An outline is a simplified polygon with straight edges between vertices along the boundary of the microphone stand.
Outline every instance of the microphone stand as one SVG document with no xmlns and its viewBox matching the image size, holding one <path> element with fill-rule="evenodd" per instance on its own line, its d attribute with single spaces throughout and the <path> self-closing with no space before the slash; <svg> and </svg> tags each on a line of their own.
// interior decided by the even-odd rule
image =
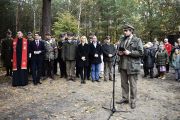
<svg viewBox="0 0 180 120">
<path fill-rule="evenodd" d="M 119 45 L 116 50 L 115 57 L 113 63 L 113 85 L 112 98 L 112 104 L 113 104 L 112 108 L 110 107 L 111 108 L 101 107 L 107 110 L 110 110 L 111 112 L 111 113 L 108 118 L 107 120 L 111 120 L 110 119 L 113 115 L 115 112 L 130 112 L 128 111 L 117 111 L 115 107 L 115 70 L 116 62 L 118 57 Z"/>
</svg>

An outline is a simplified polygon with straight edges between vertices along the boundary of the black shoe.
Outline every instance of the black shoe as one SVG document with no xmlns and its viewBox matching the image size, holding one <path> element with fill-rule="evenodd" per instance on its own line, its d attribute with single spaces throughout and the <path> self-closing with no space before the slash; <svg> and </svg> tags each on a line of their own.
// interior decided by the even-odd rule
<svg viewBox="0 0 180 120">
<path fill-rule="evenodd" d="M 92 80 L 92 82 L 95 82 L 95 80 Z"/>
<path fill-rule="evenodd" d="M 155 77 L 151 76 L 149 77 L 152 79 Z"/>
<path fill-rule="evenodd" d="M 121 99 L 119 102 L 115 102 L 118 104 L 122 104 L 125 103 L 125 104 L 129 103 L 129 101 L 125 99 Z"/>
<path fill-rule="evenodd" d="M 96 80 L 96 82 L 100 82 L 100 80 Z"/>
<path fill-rule="evenodd" d="M 38 82 L 38 84 L 43 84 L 40 82 Z"/>
<path fill-rule="evenodd" d="M 86 84 L 86 82 L 85 81 L 81 81 L 81 84 Z"/>
<path fill-rule="evenodd" d="M 32 83 L 36 86 L 38 84 L 36 83 Z"/>
<path fill-rule="evenodd" d="M 145 78 L 148 76 L 146 75 L 142 76 Z"/>
<path fill-rule="evenodd" d="M 136 104 L 135 103 L 131 103 L 131 109 L 135 109 L 136 108 Z"/>
</svg>

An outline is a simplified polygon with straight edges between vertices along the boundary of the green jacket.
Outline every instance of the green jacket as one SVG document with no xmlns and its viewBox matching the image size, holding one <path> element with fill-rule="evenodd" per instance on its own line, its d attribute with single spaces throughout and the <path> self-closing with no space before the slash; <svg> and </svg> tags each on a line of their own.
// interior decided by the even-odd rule
<svg viewBox="0 0 180 120">
<path fill-rule="evenodd" d="M 72 41 L 70 43 L 67 41 L 63 43 L 62 50 L 62 59 L 65 61 L 75 61 L 76 60 L 76 56 L 77 44 L 76 42 Z"/>
<path fill-rule="evenodd" d="M 164 66 L 169 62 L 169 58 L 168 54 L 166 50 L 162 50 L 164 51 L 157 51 L 156 56 L 156 65 L 159 66 Z"/>
<path fill-rule="evenodd" d="M 119 65 L 119 70 L 123 69 L 126 70 L 127 70 L 127 74 L 137 74 L 139 73 L 141 68 L 140 66 L 141 62 L 141 58 L 143 55 L 143 47 L 141 39 L 136 37 L 137 36 L 133 36 L 130 41 L 128 45 L 125 45 L 126 41 L 124 38 L 120 43 L 120 47 L 122 47 L 130 51 L 131 53 L 128 55 L 124 55 L 120 56 Z"/>
</svg>

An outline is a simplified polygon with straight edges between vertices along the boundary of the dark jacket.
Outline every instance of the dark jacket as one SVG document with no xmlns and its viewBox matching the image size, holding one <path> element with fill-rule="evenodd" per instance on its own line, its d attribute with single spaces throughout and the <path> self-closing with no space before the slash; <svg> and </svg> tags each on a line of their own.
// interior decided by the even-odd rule
<svg viewBox="0 0 180 120">
<path fill-rule="evenodd" d="M 72 41 L 70 42 L 66 41 L 63 43 L 62 50 L 62 56 L 63 60 L 68 61 L 66 60 L 71 61 L 75 61 L 76 59 L 76 53 L 77 47 L 77 43 Z"/>
<path fill-rule="evenodd" d="M 37 46 L 35 41 L 34 39 L 31 43 L 30 41 L 30 47 L 31 59 L 33 60 L 42 59 L 43 60 L 45 52 L 45 46 L 43 41 L 39 40 L 39 45 Z M 41 51 L 41 53 L 39 54 L 34 54 L 34 51 Z"/>
<path fill-rule="evenodd" d="M 151 48 L 146 48 L 144 49 L 144 53 L 143 60 L 144 64 L 143 64 L 145 68 L 153 68 L 154 66 L 155 61 L 155 57 L 156 51 L 154 47 L 149 47 Z"/>
<path fill-rule="evenodd" d="M 90 48 L 89 47 L 90 50 L 89 55 L 90 53 L 90 58 L 91 64 L 99 64 L 103 61 L 101 61 L 101 57 L 102 51 L 101 46 L 98 42 L 96 48 L 94 46 L 92 42 L 89 46 Z M 95 54 L 98 54 L 98 57 L 95 57 Z"/>
<path fill-rule="evenodd" d="M 6 67 L 8 67 L 9 65 L 9 68 L 12 64 L 11 60 L 12 58 L 12 50 L 13 52 L 12 47 L 13 39 L 11 38 L 6 38 L 2 40 L 1 56 L 1 57 L 3 61 L 3 65 Z"/>
<path fill-rule="evenodd" d="M 77 55 L 76 53 L 77 57 L 76 58 L 77 64 L 79 67 L 86 66 L 90 65 L 89 64 L 89 45 L 88 44 L 84 44 L 84 46 L 81 45 L 83 44 L 79 44 L 77 48 Z M 86 60 L 84 62 L 81 58 L 84 56 Z"/>
<path fill-rule="evenodd" d="M 62 51 L 63 41 L 58 41 L 58 60 L 62 60 Z"/>
<path fill-rule="evenodd" d="M 112 44 L 108 44 L 106 43 L 102 45 L 103 59 L 104 62 L 111 62 L 115 59 L 113 59 L 115 55 L 116 51 L 114 45 Z M 110 57 L 107 55 L 112 54 L 112 57 Z"/>
</svg>

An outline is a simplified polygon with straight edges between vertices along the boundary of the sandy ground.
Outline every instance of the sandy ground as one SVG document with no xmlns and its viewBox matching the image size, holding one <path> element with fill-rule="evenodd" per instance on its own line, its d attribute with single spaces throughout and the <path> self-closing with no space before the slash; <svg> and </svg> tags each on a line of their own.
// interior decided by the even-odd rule
<svg viewBox="0 0 180 120">
<path fill-rule="evenodd" d="M 64 79 L 60 79 L 59 76 L 56 76 L 56 80 L 50 82 L 50 79 L 44 80 L 41 85 L 35 86 L 30 82 L 29 86 L 21 87 L 12 87 L 10 82 L 5 82 L 0 84 L 0 120 L 107 120 L 111 112 L 102 108 L 103 106 L 108 108 L 112 107 L 112 81 L 104 82 L 102 79 L 100 83 L 88 81 L 85 85 L 81 85 L 78 78 L 76 82 L 68 81 Z M 128 112 L 115 112 L 110 120 L 180 120 L 180 82 L 175 81 L 173 71 L 170 72 L 165 80 L 157 79 L 142 78 L 143 71 L 141 74 L 138 81 L 138 96 L 137 105 L 136 109 L 131 109 L 129 105 L 125 104 L 121 105 L 115 104 L 116 110 L 125 111 Z M 116 73 L 115 101 L 119 101 L 121 98 L 121 91 L 120 74 Z"/>
</svg>

